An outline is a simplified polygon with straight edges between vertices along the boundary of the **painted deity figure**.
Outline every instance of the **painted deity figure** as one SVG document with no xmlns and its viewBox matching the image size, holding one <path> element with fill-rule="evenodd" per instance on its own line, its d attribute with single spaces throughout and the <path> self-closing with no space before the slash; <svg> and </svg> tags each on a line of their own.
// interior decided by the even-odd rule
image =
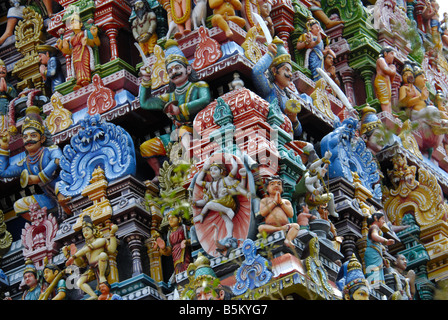
<svg viewBox="0 0 448 320">
<path fill-rule="evenodd" d="M 98 300 L 123 300 L 123 299 L 120 295 L 116 294 L 114 294 L 110 292 L 111 288 L 110 284 L 106 281 L 99 284 L 99 290 L 101 294 L 98 296 Z"/>
<path fill-rule="evenodd" d="M 11 6 L 8 10 L 7 15 L 7 21 L 6 28 L 3 34 L 0 38 L 0 46 L 10 37 L 14 34 L 14 29 L 18 22 L 19 21 L 23 19 L 23 9 L 26 8 L 22 5 L 20 0 L 10 0 L 9 2 Z"/>
<path fill-rule="evenodd" d="M 209 157 L 205 162 L 202 169 L 196 179 L 195 183 L 205 189 L 204 195 L 202 199 L 196 200 L 193 204 L 198 207 L 202 208 L 201 212 L 192 219 L 196 223 L 203 223 L 210 210 L 220 212 L 220 216 L 223 220 L 226 228 L 226 236 L 219 240 L 219 244 L 226 247 L 231 242 L 236 241 L 233 234 L 234 226 L 233 220 L 236 214 L 237 207 L 237 203 L 234 197 L 239 194 L 244 195 L 249 198 L 251 194 L 245 189 L 247 172 L 245 168 L 238 169 L 236 161 L 232 156 L 226 155 L 225 162 L 231 164 L 230 172 L 226 175 L 227 170 L 223 164 L 216 162 L 211 162 Z M 206 172 L 210 172 L 211 181 L 205 181 Z M 241 180 L 236 179 L 237 173 L 242 177 Z"/>
<path fill-rule="evenodd" d="M 74 33 L 70 40 L 63 39 L 58 39 L 56 46 L 64 55 L 71 55 L 71 59 L 76 80 L 76 84 L 74 87 L 74 91 L 90 84 L 91 80 L 91 73 L 94 68 L 94 58 L 92 50 L 92 47 L 98 47 L 101 43 L 98 34 L 98 27 L 94 25 L 91 26 L 89 32 L 87 30 L 83 30 L 83 23 L 78 13 L 74 13 L 70 19 L 70 28 Z"/>
<path fill-rule="evenodd" d="M 427 32 L 432 36 L 432 41 L 438 49 L 442 49 L 441 36 L 442 31 L 441 24 L 439 16 L 439 5 L 436 0 L 425 1 L 426 6 L 422 13 L 423 18 L 427 20 Z"/>
<path fill-rule="evenodd" d="M 25 263 L 25 268 L 23 272 L 23 276 L 22 285 L 25 289 L 22 295 L 22 300 L 38 300 L 42 290 L 41 286 L 39 282 L 39 276 L 38 271 L 31 260 L 27 260 Z"/>
<path fill-rule="evenodd" d="M 227 37 L 232 37 L 233 33 L 228 24 L 228 21 L 232 21 L 242 28 L 246 25 L 245 19 L 236 15 L 236 11 L 242 10 L 242 3 L 238 0 L 209 0 L 209 7 L 213 10 L 213 14 L 211 22 L 213 27 L 217 27 L 224 31 Z"/>
<path fill-rule="evenodd" d="M 40 45 L 36 46 L 39 57 L 40 66 L 39 70 L 45 83 L 49 85 L 50 89 L 50 92 L 55 93 L 55 87 L 65 82 L 65 78 L 62 69 L 61 64 L 59 60 L 56 56 L 56 48 L 52 46 L 46 45 Z"/>
<path fill-rule="evenodd" d="M 385 223 L 385 218 L 383 212 L 374 212 L 367 222 L 369 228 L 367 238 L 367 247 L 365 251 L 364 258 L 367 280 L 372 284 L 380 282 L 384 283 L 384 267 L 388 267 L 388 262 L 384 258 L 383 252 L 385 251 L 385 245 L 391 245 L 395 243 L 394 239 L 383 238 L 381 229 Z"/>
<path fill-rule="evenodd" d="M 308 205 L 305 203 L 301 203 L 298 210 L 297 215 L 297 223 L 299 226 L 300 230 L 298 234 L 298 236 L 308 231 L 309 233 L 310 225 L 309 227 L 309 222 L 318 218 L 318 216 L 311 213 L 310 212 Z"/>
<path fill-rule="evenodd" d="M 155 245 L 158 249 L 160 253 L 166 256 L 172 256 L 174 267 L 175 274 L 186 271 L 188 267 L 192 260 L 191 251 L 191 243 L 188 237 L 188 232 L 185 224 L 182 223 L 182 218 L 177 214 L 169 213 L 168 219 L 170 231 L 168 233 L 166 243 L 161 237 L 157 237 Z"/>
<path fill-rule="evenodd" d="M 340 86 L 340 81 L 336 73 L 336 68 L 334 64 L 334 60 L 336 59 L 336 55 L 334 51 L 328 47 L 324 51 L 324 64 L 323 64 L 325 72 L 327 72 L 327 73 L 332 80 L 336 83 L 336 85 Z"/>
<path fill-rule="evenodd" d="M 373 154 L 375 154 L 384 148 L 387 143 L 383 127 L 382 121 L 377 117 L 376 113 L 376 109 L 369 106 L 365 106 L 361 111 L 361 122 L 360 133 L 361 137 L 365 143 L 367 148 L 372 151 Z"/>
<path fill-rule="evenodd" d="M 299 95 L 297 91 L 293 91 L 295 88 L 292 82 L 292 72 L 291 57 L 285 50 L 283 41 L 276 37 L 268 47 L 268 51 L 258 61 L 253 68 L 252 73 L 254 83 L 260 95 L 270 103 L 277 101 L 282 111 L 290 120 L 293 126 L 293 134 L 296 139 L 302 134 L 302 127 L 297 115 L 300 110 L 292 110 L 286 106 L 292 101 L 296 100 Z M 268 78 L 264 75 L 268 69 Z"/>
<path fill-rule="evenodd" d="M 65 278 L 64 280 L 63 275 L 63 271 L 61 271 L 59 267 L 52 263 L 46 263 L 43 272 L 43 276 L 45 281 L 42 287 L 42 293 L 39 300 L 65 300 L 67 291 Z"/>
<path fill-rule="evenodd" d="M 272 2 L 269 0 L 264 0 L 259 2 L 259 7 L 260 15 L 263 19 L 265 22 L 267 27 L 270 32 L 271 36 L 273 37 L 275 33 L 273 21 L 270 15 L 272 8 Z"/>
<path fill-rule="evenodd" d="M 393 63 L 395 58 L 395 52 L 393 48 L 389 47 L 386 47 L 381 50 L 380 55 L 376 63 L 376 75 L 374 81 L 374 86 L 378 100 L 380 101 L 382 111 L 392 113 L 392 83 L 394 78 L 396 74 L 396 68 Z"/>
<path fill-rule="evenodd" d="M 343 291 L 343 300 L 369 300 L 370 292 L 369 285 L 363 273 L 361 264 L 356 257 L 354 253 L 350 259 L 343 264 L 339 271 L 336 281 L 338 288 Z"/>
<path fill-rule="evenodd" d="M 428 153 L 428 157 L 430 158 L 434 149 L 440 144 L 444 134 L 448 133 L 448 115 L 442 105 L 438 108 L 434 106 L 429 98 L 429 91 L 426 85 L 426 78 L 423 70 L 419 67 L 406 63 L 403 68 L 402 74 L 403 82 L 399 90 L 399 104 L 404 107 L 411 120 L 419 124 L 419 130 L 424 138 L 420 147 L 421 150 Z"/>
<path fill-rule="evenodd" d="M 335 217 L 339 215 L 335 212 L 334 195 L 326 189 L 326 185 L 323 179 L 328 171 L 328 167 L 330 163 L 330 159 L 332 155 L 331 151 L 327 150 L 322 158 L 316 158 L 312 163 L 307 166 L 308 168 L 302 178 L 300 179 L 295 188 L 296 194 L 300 195 L 304 195 L 306 203 L 313 208 L 325 204 L 328 208 L 330 214 Z"/>
<path fill-rule="evenodd" d="M 416 276 L 413 270 L 406 271 L 407 267 L 407 261 L 406 257 L 402 254 L 398 254 L 392 268 L 391 272 L 394 278 L 394 289 L 396 290 L 391 297 L 392 300 L 412 300 L 415 293 L 415 280 Z"/>
<path fill-rule="evenodd" d="M 117 240 L 115 234 L 118 229 L 117 225 L 111 225 L 109 239 L 103 236 L 102 232 L 94 225 L 90 216 L 84 215 L 82 218 L 82 233 L 85 240 L 85 244 L 82 248 L 78 250 L 73 245 L 70 251 L 71 255 L 69 254 L 68 247 L 63 247 L 63 253 L 67 259 L 66 264 L 68 266 L 74 264 L 79 267 L 87 267 L 87 269 L 80 277 L 77 282 L 77 286 L 91 297 L 88 299 L 97 299 L 98 297 L 94 290 L 90 287 L 89 282 L 95 280 L 99 283 L 107 282 L 107 277 L 110 271 L 109 258 L 109 254 L 114 254 L 117 249 Z"/>
<path fill-rule="evenodd" d="M 264 223 L 259 225 L 258 230 L 262 235 L 263 233 L 270 234 L 279 231 L 284 231 L 286 235 L 284 243 L 289 247 L 294 248 L 293 240 L 296 238 L 301 228 L 299 224 L 295 223 L 290 223 L 289 220 L 293 217 L 294 213 L 292 205 L 290 201 L 286 199 L 282 199 L 281 196 L 283 192 L 283 182 L 279 176 L 271 176 L 266 182 L 266 189 L 267 195 L 260 202 L 260 208 L 259 215 L 264 218 Z"/>
<path fill-rule="evenodd" d="M 211 95 L 208 84 L 203 81 L 199 81 L 197 74 L 183 54 L 181 50 L 177 47 L 177 42 L 171 39 L 166 42 L 166 57 L 165 64 L 169 79 L 170 79 L 168 92 L 158 96 L 151 96 L 151 88 L 150 73 L 147 72 L 145 67 L 141 67 L 142 79 L 139 96 L 140 106 L 146 110 L 162 110 L 172 120 L 173 126 L 173 131 L 170 135 L 168 134 L 145 141 L 140 147 L 141 154 L 147 161 L 155 173 L 155 177 L 152 182 L 158 183 L 160 164 L 159 160 L 166 156 L 166 151 L 165 147 L 170 142 L 179 141 L 184 150 L 189 150 L 193 132 L 192 123 L 196 114 L 211 102 Z"/>
<path fill-rule="evenodd" d="M 13 86 L 6 81 L 7 73 L 7 69 L 4 61 L 0 58 L 0 131 L 7 130 L 7 123 L 6 116 L 8 112 L 8 108 L 10 101 L 17 97 L 17 92 Z"/>
<path fill-rule="evenodd" d="M 317 68 L 324 70 L 324 54 L 328 50 L 325 46 L 323 36 L 322 38 L 323 32 L 319 23 L 316 19 L 309 18 L 306 24 L 307 32 L 300 36 L 296 46 L 297 50 L 306 49 L 305 58 L 305 67 L 309 69 L 312 75 L 312 79 L 315 81 L 319 80 L 321 77 L 317 70 Z"/>
<path fill-rule="evenodd" d="M 139 0 L 134 3 L 133 12 L 135 15 L 130 17 L 131 26 L 132 34 L 146 56 L 150 55 L 154 52 L 154 48 L 157 43 L 157 39 L 156 28 L 157 27 L 156 16 L 149 4 L 146 0 Z"/>
<path fill-rule="evenodd" d="M 44 125 L 42 119 L 39 114 L 41 110 L 37 107 L 33 106 L 27 108 L 25 118 L 21 129 L 22 137 L 25 149 L 25 157 L 17 163 L 11 163 L 9 153 L 9 144 L 10 136 L 7 131 L 0 133 L 2 137 L 0 140 L 0 176 L 4 178 L 13 177 L 21 177 L 21 186 L 37 185 L 43 190 L 44 194 L 36 194 L 24 197 L 18 200 L 14 204 L 14 209 L 17 214 L 22 214 L 25 219 L 30 220 L 29 213 L 29 206 L 34 203 L 38 203 L 40 208 L 46 207 L 49 210 L 56 208 L 59 195 L 57 192 L 57 183 L 61 180 L 58 174 L 59 166 L 59 162 L 62 156 L 62 152 L 59 147 L 53 144 L 50 134 Z"/>
</svg>

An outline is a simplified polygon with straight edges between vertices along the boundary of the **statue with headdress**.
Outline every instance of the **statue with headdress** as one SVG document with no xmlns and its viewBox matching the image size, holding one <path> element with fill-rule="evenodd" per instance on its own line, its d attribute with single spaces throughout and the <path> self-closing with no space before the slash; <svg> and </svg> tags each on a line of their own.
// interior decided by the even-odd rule
<svg viewBox="0 0 448 320">
<path fill-rule="evenodd" d="M 343 264 L 339 271 L 336 281 L 336 284 L 339 289 L 343 291 L 343 296 L 344 300 L 368 300 L 370 295 L 370 291 L 368 283 L 366 279 L 362 270 L 362 266 L 354 254 L 353 254 L 351 258 Z"/>
<path fill-rule="evenodd" d="M 48 45 L 39 45 L 35 47 L 39 55 L 40 67 L 40 72 L 45 83 L 45 84 L 49 85 L 50 92 L 55 93 L 55 87 L 65 82 L 65 79 L 59 59 L 56 57 L 57 51 L 55 47 Z"/>
<path fill-rule="evenodd" d="M 211 100 L 211 95 L 208 84 L 204 81 L 200 81 L 196 72 L 189 63 L 183 53 L 177 45 L 177 41 L 170 39 L 166 42 L 165 49 L 165 65 L 169 79 L 169 85 L 168 92 L 158 96 L 152 96 L 151 91 L 151 72 L 144 66 L 140 69 L 142 76 L 142 80 L 139 97 L 140 105 L 142 109 L 153 111 L 159 110 L 164 112 L 172 121 L 172 133 L 163 135 L 144 142 L 140 147 L 141 154 L 147 161 L 154 171 L 155 175 L 153 182 L 158 182 L 159 171 L 161 162 L 166 155 L 166 146 L 171 142 L 180 142 L 184 150 L 189 150 L 193 131 L 192 125 L 194 118 L 198 112 L 208 105 Z"/>
<path fill-rule="evenodd" d="M 0 59 L 0 132 L 8 128 L 7 127 L 6 116 L 8 112 L 8 108 L 10 101 L 17 97 L 17 92 L 13 86 L 6 81 L 7 74 L 7 70 L 6 65 L 2 59 Z"/>
<path fill-rule="evenodd" d="M 231 296 L 232 296 L 231 289 L 221 284 L 219 279 L 210 265 L 210 260 L 200 252 L 194 263 L 192 263 L 188 266 L 187 273 L 189 277 L 189 282 L 185 287 L 181 289 L 181 294 L 180 298 L 183 300 L 230 300 Z"/>
<path fill-rule="evenodd" d="M 59 268 L 55 263 L 49 262 L 45 256 L 44 263 L 43 276 L 45 280 L 42 287 L 42 292 L 38 300 L 65 300 L 67 288 L 66 287 L 66 282 L 64 278 L 65 272 Z"/>
<path fill-rule="evenodd" d="M 87 269 L 80 277 L 77 282 L 77 286 L 92 298 L 97 300 L 98 296 L 90 286 L 89 282 L 96 280 L 98 285 L 107 281 L 107 277 L 110 273 L 109 254 L 113 254 L 116 252 L 118 243 L 115 234 L 119 226 L 112 224 L 110 227 L 110 231 L 107 239 L 98 227 L 93 223 L 92 219 L 89 215 L 85 214 L 79 219 L 82 219 L 82 233 L 85 240 L 85 244 L 79 251 L 74 244 L 69 248 L 67 246 L 62 249 L 64 255 L 67 259 L 66 264 L 68 266 L 74 264 L 79 267 L 83 268 L 87 267 Z"/>
<path fill-rule="evenodd" d="M 100 46 L 101 42 L 98 36 L 98 26 L 93 25 L 87 30 L 83 28 L 84 25 L 78 12 L 75 11 L 69 18 L 70 23 L 69 27 L 73 32 L 73 34 L 69 40 L 65 39 L 58 39 L 56 45 L 57 47 L 63 54 L 71 56 L 72 68 L 74 72 L 76 80 L 76 83 L 73 89 L 77 90 L 90 84 L 91 80 L 91 72 L 95 69 L 94 58 L 92 48 Z"/>
<path fill-rule="evenodd" d="M 301 103 L 298 101 L 310 97 L 304 97 L 298 93 L 292 81 L 292 71 L 291 58 L 290 54 L 286 51 L 284 42 L 276 36 L 268 46 L 268 52 L 262 56 L 254 66 L 252 72 L 253 80 L 259 94 L 270 103 L 277 101 L 283 113 L 287 115 L 293 126 L 293 134 L 295 138 L 299 137 L 302 132 L 302 126 L 297 116 L 301 109 Z M 268 76 L 264 75 L 268 70 Z"/>
<path fill-rule="evenodd" d="M 238 247 L 238 240 L 247 237 L 245 226 L 249 221 L 244 214 L 251 212 L 239 200 L 247 201 L 250 197 L 250 193 L 247 188 L 247 170 L 239 164 L 234 156 L 226 153 L 222 154 L 218 153 L 206 159 L 201 170 L 193 180 L 194 187 L 193 198 L 193 208 L 195 212 L 193 219 L 199 240 L 204 250 L 212 255 L 215 255 L 213 248 L 220 253 L 228 255 L 230 250 Z M 202 198 L 199 198 L 199 188 L 202 192 Z M 214 228 L 214 232 L 210 232 Z"/>
<path fill-rule="evenodd" d="M 21 283 L 20 287 L 24 289 L 22 296 L 22 300 L 38 300 L 42 290 L 40 282 L 40 273 L 36 267 L 31 259 L 28 259 L 25 263 L 25 267 L 23 271 L 23 279 Z"/>
<path fill-rule="evenodd" d="M 317 70 L 319 68 L 325 71 L 324 62 L 324 57 L 327 52 L 331 50 L 324 44 L 328 40 L 325 34 L 321 28 L 320 23 L 315 19 L 309 16 L 306 23 L 306 33 L 302 34 L 299 38 L 296 46 L 297 50 L 306 49 L 305 54 L 305 67 L 309 69 L 312 75 L 312 79 L 315 81 L 319 80 L 321 77 Z"/>
<path fill-rule="evenodd" d="M 20 177 L 20 184 L 24 188 L 30 185 L 37 185 L 43 190 L 44 194 L 36 194 L 24 197 L 18 200 L 14 204 L 14 209 L 17 214 L 21 214 L 25 219 L 30 220 L 29 214 L 29 206 L 33 203 L 38 203 L 40 208 L 46 207 L 49 211 L 53 209 L 57 208 L 57 184 L 60 180 L 59 175 L 59 161 L 62 156 L 62 152 L 58 146 L 54 145 L 50 134 L 45 126 L 40 114 L 40 109 L 34 105 L 26 109 L 26 115 L 21 128 L 22 137 L 25 150 L 20 160 L 16 162 L 11 162 L 9 147 L 10 135 L 8 131 L 4 131 L 0 133 L 1 137 L 0 142 L 0 177 L 7 178 Z"/>
</svg>

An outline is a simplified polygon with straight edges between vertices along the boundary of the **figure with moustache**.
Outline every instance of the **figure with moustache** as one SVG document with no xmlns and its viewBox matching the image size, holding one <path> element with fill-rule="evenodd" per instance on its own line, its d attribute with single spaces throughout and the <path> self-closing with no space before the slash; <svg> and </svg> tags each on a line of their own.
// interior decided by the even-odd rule
<svg viewBox="0 0 448 320">
<path fill-rule="evenodd" d="M 62 155 L 62 151 L 57 145 L 53 145 L 51 137 L 40 116 L 40 109 L 35 106 L 27 107 L 25 118 L 21 130 L 23 142 L 25 150 L 23 158 L 17 162 L 11 159 L 9 148 L 10 135 L 6 130 L 0 133 L 0 178 L 7 178 L 20 177 L 21 186 L 37 185 L 43 190 L 44 194 L 35 194 L 30 196 L 26 196 L 18 200 L 14 204 L 14 209 L 17 215 L 21 214 L 25 219 L 30 220 L 29 213 L 29 205 L 37 202 L 41 208 L 45 207 L 49 210 L 57 207 L 56 183 L 60 181 L 59 172 L 59 162 Z"/>
<path fill-rule="evenodd" d="M 301 228 L 299 224 L 295 223 L 289 223 L 289 219 L 293 217 L 294 211 L 291 203 L 289 200 L 280 198 L 283 191 L 283 182 L 279 176 L 271 176 L 266 183 L 266 188 L 267 196 L 260 201 L 260 208 L 259 215 L 264 218 L 264 223 L 259 225 L 258 230 L 262 234 L 271 234 L 278 231 L 283 231 L 287 234 L 284 243 L 289 247 L 294 248 L 293 240 L 298 234 Z"/>
<path fill-rule="evenodd" d="M 286 52 L 283 41 L 276 36 L 268 46 L 268 52 L 262 56 L 255 65 L 252 71 L 253 79 L 255 85 L 260 95 L 270 103 L 272 103 L 276 99 L 281 109 L 288 117 L 291 121 L 293 126 L 293 132 L 294 138 L 298 138 L 302 132 L 302 127 L 297 117 L 297 113 L 289 111 L 286 107 L 288 101 L 295 99 L 294 95 L 298 95 L 298 93 L 293 91 L 292 85 L 292 68 L 290 55 Z M 268 69 L 268 77 L 266 77 L 265 73 Z"/>
<path fill-rule="evenodd" d="M 142 49 L 143 53 L 148 56 L 154 52 L 154 48 L 157 43 L 158 38 L 156 32 L 155 33 L 157 24 L 156 20 L 156 16 L 149 4 L 146 0 L 139 0 L 134 3 L 134 11 L 135 15 L 130 17 L 132 33 L 139 45 Z"/>
<path fill-rule="evenodd" d="M 189 150 L 192 137 L 193 128 L 192 126 L 195 115 L 211 102 L 211 94 L 207 83 L 199 80 L 196 73 L 177 45 L 177 41 L 170 39 L 166 42 L 165 51 L 166 57 L 165 64 L 169 79 L 169 85 L 168 92 L 158 96 L 151 96 L 151 73 L 145 66 L 140 69 L 142 76 L 139 98 L 141 108 L 147 110 L 162 110 L 173 122 L 172 133 L 153 138 L 143 143 L 140 147 L 141 154 L 155 172 L 154 183 L 158 183 L 160 164 L 159 160 L 166 156 L 166 151 L 165 146 L 170 142 L 180 142 L 184 151 Z"/>
</svg>

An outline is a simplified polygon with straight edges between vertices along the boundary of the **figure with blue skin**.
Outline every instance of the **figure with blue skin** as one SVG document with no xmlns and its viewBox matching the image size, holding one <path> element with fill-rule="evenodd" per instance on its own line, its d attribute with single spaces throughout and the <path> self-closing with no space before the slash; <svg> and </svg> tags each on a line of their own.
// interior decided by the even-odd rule
<svg viewBox="0 0 448 320">
<path fill-rule="evenodd" d="M 40 72 L 45 83 L 49 85 L 51 91 L 49 92 L 54 93 L 55 91 L 55 87 L 65 82 L 65 78 L 62 70 L 60 62 L 56 56 L 56 48 L 48 45 L 37 45 L 36 48 L 38 52 L 40 64 Z"/>
<path fill-rule="evenodd" d="M 320 68 L 324 71 L 324 43 L 322 37 L 321 28 L 319 23 L 316 19 L 309 18 L 306 24 L 307 29 L 307 33 L 303 34 L 299 39 L 296 46 L 298 50 L 307 49 L 306 54 L 305 63 L 305 67 L 311 71 L 313 80 L 316 81 L 321 77 L 318 73 L 316 69 Z"/>
<path fill-rule="evenodd" d="M 57 206 L 56 184 L 60 179 L 58 173 L 60 159 L 62 156 L 62 152 L 58 146 L 52 144 L 50 136 L 43 123 L 42 119 L 39 114 L 40 110 L 37 106 L 27 107 L 26 115 L 22 127 L 22 136 L 25 149 L 25 157 L 16 163 L 11 163 L 10 158 L 9 143 L 10 137 L 7 131 L 0 132 L 0 177 L 4 178 L 21 177 L 21 186 L 34 185 L 38 185 L 45 192 L 42 194 L 37 194 L 23 197 L 14 203 L 14 209 L 17 215 L 21 214 L 25 219 L 29 220 L 29 205 L 37 202 L 41 208 L 46 207 L 49 211 Z"/>
<path fill-rule="evenodd" d="M 282 111 L 292 121 L 294 138 L 297 139 L 302 133 L 302 127 L 297 115 L 299 110 L 293 111 L 287 107 L 288 102 L 296 100 L 295 96 L 299 96 L 298 91 L 294 92 L 291 85 L 292 81 L 292 74 L 291 57 L 285 50 L 283 41 L 277 37 L 269 44 L 267 53 L 262 56 L 255 65 L 252 71 L 253 80 L 259 94 L 271 104 L 276 98 Z M 269 70 L 268 78 L 264 75 L 267 70 Z"/>
</svg>

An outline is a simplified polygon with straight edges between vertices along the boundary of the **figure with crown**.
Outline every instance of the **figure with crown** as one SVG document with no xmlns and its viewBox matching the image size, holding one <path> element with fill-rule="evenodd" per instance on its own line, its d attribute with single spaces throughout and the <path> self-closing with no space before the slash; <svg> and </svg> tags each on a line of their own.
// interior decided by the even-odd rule
<svg viewBox="0 0 448 320">
<path fill-rule="evenodd" d="M 193 131 L 192 126 L 195 115 L 211 102 L 211 95 L 208 84 L 203 81 L 199 81 L 197 74 L 177 45 L 177 41 L 170 39 L 166 42 L 165 49 L 165 53 L 166 57 L 165 64 L 169 79 L 169 85 L 168 92 L 158 96 L 151 96 L 151 74 L 144 65 L 140 70 L 142 75 L 139 98 L 141 108 L 147 110 L 162 110 L 171 119 L 173 124 L 171 136 L 168 134 L 145 141 L 140 147 L 141 154 L 155 172 L 154 183 L 158 182 L 160 163 L 159 161 L 161 157 L 166 156 L 166 151 L 165 147 L 170 142 L 180 142 L 185 151 L 189 149 Z"/>
<path fill-rule="evenodd" d="M 98 36 L 98 26 L 92 25 L 88 31 L 83 29 L 83 23 L 78 12 L 74 12 L 70 19 L 70 28 L 74 34 L 69 40 L 63 39 L 58 39 L 56 46 L 61 52 L 67 55 L 71 55 L 71 58 L 76 79 L 76 85 L 74 86 L 74 90 L 78 90 L 82 87 L 87 86 L 91 81 L 91 72 L 94 68 L 92 47 L 98 47 L 101 43 L 101 42 Z"/>
<path fill-rule="evenodd" d="M 98 296 L 88 283 L 96 279 L 98 285 L 107 282 L 107 277 L 110 272 L 109 255 L 116 252 L 118 243 L 115 234 L 119 226 L 111 224 L 109 238 L 106 238 L 98 227 L 93 223 L 92 218 L 85 213 L 82 217 L 82 233 L 85 240 L 85 244 L 81 249 L 77 250 L 74 244 L 70 248 L 66 246 L 62 249 L 63 253 L 67 259 L 66 264 L 68 266 L 74 264 L 79 267 L 87 267 L 87 269 L 80 277 L 77 282 L 78 287 L 91 297 L 88 299 L 98 299 Z"/>
<path fill-rule="evenodd" d="M 0 177 L 7 178 L 20 177 L 20 183 L 23 188 L 29 185 L 37 185 L 43 190 L 44 194 L 35 194 L 30 196 L 26 196 L 18 200 L 14 204 L 14 209 L 17 214 L 21 214 L 25 219 L 30 220 L 29 214 L 29 206 L 34 203 L 38 203 L 40 208 L 46 207 L 49 210 L 57 207 L 56 185 L 60 179 L 58 173 L 60 159 L 62 156 L 62 150 L 56 145 L 54 145 L 50 134 L 46 128 L 40 115 L 40 109 L 35 106 L 27 107 L 25 118 L 21 130 L 23 142 L 25 150 L 25 157 L 16 163 L 11 163 L 9 147 L 10 135 L 7 129 L 0 133 Z"/>
<path fill-rule="evenodd" d="M 7 74 L 7 70 L 6 65 L 2 59 L 0 59 L 0 132 L 7 127 L 6 122 L 6 115 L 8 111 L 8 106 L 11 100 L 17 97 L 17 92 L 15 88 L 11 84 L 6 81 Z"/>
<path fill-rule="evenodd" d="M 296 138 L 300 136 L 302 132 L 302 127 L 297 117 L 298 112 L 300 112 L 300 105 L 297 105 L 296 98 L 299 95 L 292 82 L 292 71 L 291 58 L 290 54 L 286 52 L 283 41 L 276 36 L 268 46 L 268 50 L 255 65 L 252 71 L 253 80 L 255 85 L 258 89 L 260 96 L 267 100 L 269 103 L 273 103 L 276 98 L 281 109 L 288 117 L 292 121 L 294 137 Z M 268 69 L 268 78 L 264 75 Z"/>
</svg>

